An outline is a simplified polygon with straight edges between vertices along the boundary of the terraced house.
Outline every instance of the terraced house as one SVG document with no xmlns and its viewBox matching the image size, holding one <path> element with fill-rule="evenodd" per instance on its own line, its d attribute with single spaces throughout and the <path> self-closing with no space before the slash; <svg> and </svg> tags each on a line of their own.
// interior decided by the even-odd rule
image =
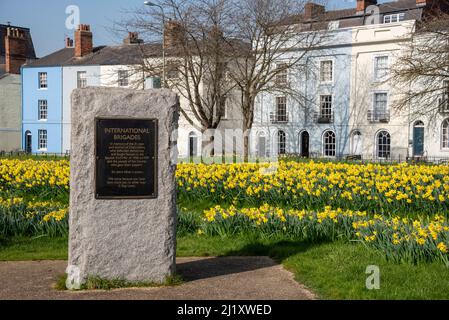
<svg viewBox="0 0 449 320">
<path fill-rule="evenodd" d="M 75 32 L 75 41 L 69 38 L 66 39 L 66 47 L 60 50 L 24 66 L 23 71 L 23 107 L 22 130 L 22 149 L 30 153 L 51 153 L 62 154 L 70 152 L 71 121 L 71 94 L 74 89 L 89 86 L 110 86 L 141 89 L 146 85 L 142 75 L 135 71 L 142 61 L 140 49 L 136 46 L 141 43 L 136 33 L 130 33 L 122 45 L 93 47 L 92 34 L 89 25 L 80 25 Z M 160 48 L 147 46 L 147 50 L 160 50 Z"/>
<path fill-rule="evenodd" d="M 7 152 L 16 151 L 21 148 L 21 118 L 22 114 L 21 101 L 21 66 L 27 62 L 33 61 L 36 57 L 33 42 L 31 36 L 30 29 L 16 26 L 0 24 L 0 152 Z"/>
<path fill-rule="evenodd" d="M 404 43 L 409 41 L 418 21 L 423 19 L 434 2 L 427 0 L 401 0 L 379 4 L 374 0 L 357 0 L 355 8 L 327 12 L 324 7 L 313 3 L 307 3 L 305 13 L 306 23 L 325 19 L 328 39 L 306 55 L 308 71 L 299 73 L 292 70 L 276 78 L 279 85 L 287 83 L 298 93 L 298 97 L 279 94 L 264 94 L 259 96 L 252 136 L 252 153 L 261 156 L 271 156 L 276 154 L 297 153 L 303 156 L 342 157 L 349 155 L 371 159 L 404 159 L 408 157 L 445 157 L 449 155 L 449 120 L 444 112 L 434 119 L 414 116 L 413 109 L 420 107 L 411 105 L 408 110 L 397 111 L 393 105 L 394 98 L 403 92 L 387 80 L 391 66 L 404 49 Z M 289 50 L 279 60 L 279 64 L 295 55 L 295 51 Z"/>
</svg>

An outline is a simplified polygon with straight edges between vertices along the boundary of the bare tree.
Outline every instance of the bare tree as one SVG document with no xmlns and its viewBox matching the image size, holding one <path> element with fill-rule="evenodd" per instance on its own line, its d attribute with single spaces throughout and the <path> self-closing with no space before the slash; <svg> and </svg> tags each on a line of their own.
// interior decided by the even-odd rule
<svg viewBox="0 0 449 320">
<path fill-rule="evenodd" d="M 235 82 L 241 93 L 241 109 L 243 117 L 244 147 L 244 160 L 248 161 L 249 151 L 249 131 L 253 126 L 256 97 L 263 92 L 283 91 L 293 95 L 299 94 L 283 80 L 287 70 L 296 70 L 296 72 L 306 72 L 306 55 L 315 47 L 324 41 L 325 37 L 323 21 L 325 21 L 325 7 L 302 0 L 234 0 L 232 5 L 234 9 L 234 21 L 227 30 L 227 33 L 244 42 L 252 44 L 249 50 L 240 46 L 233 46 L 234 61 L 235 67 L 230 70 L 230 76 Z"/>
<path fill-rule="evenodd" d="M 397 88 L 399 93 L 393 103 L 398 110 L 409 110 L 413 116 L 426 115 L 432 117 L 445 109 L 449 112 L 448 98 L 449 94 L 449 2 L 445 0 L 435 2 L 432 7 L 424 9 L 422 20 L 417 22 L 413 32 L 408 35 L 409 39 L 403 46 L 400 55 L 396 57 L 396 61 L 391 68 L 391 75 L 388 81 Z"/>
<path fill-rule="evenodd" d="M 228 58 L 224 53 L 229 45 L 222 30 L 225 30 L 226 24 L 230 23 L 230 2 L 226 0 L 161 0 L 156 2 L 159 8 L 164 8 L 164 12 L 155 7 L 137 9 L 133 13 L 133 18 L 119 24 L 127 30 L 137 30 L 151 42 L 156 43 L 161 43 L 161 36 L 165 37 L 165 52 L 167 56 L 165 70 L 163 70 L 161 56 L 161 49 L 155 56 L 154 48 L 147 44 L 142 46 L 143 66 L 146 74 L 161 76 L 165 71 L 166 81 L 163 85 L 173 89 L 185 99 L 187 105 L 182 105 L 181 112 L 185 119 L 202 133 L 218 127 L 224 115 L 226 99 L 230 92 L 235 88 L 235 84 L 226 77 Z M 202 148 L 204 156 L 214 155 L 213 142 L 213 135 L 203 135 Z"/>
</svg>

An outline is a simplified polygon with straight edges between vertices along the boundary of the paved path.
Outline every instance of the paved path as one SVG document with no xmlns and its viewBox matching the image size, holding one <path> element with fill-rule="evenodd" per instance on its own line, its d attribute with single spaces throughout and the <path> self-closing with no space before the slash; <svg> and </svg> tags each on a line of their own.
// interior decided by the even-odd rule
<svg viewBox="0 0 449 320">
<path fill-rule="evenodd" d="M 67 263 L 63 261 L 8 262 L 0 262 L 0 300 L 11 299 L 119 299 L 147 300 L 196 299 L 202 300 L 215 299 L 219 300 L 244 299 L 258 300 L 285 299 L 315 299 L 314 294 L 295 281 L 292 274 L 268 257 L 212 257 L 208 258 L 178 258 L 177 263 L 177 271 L 185 280 L 184 284 L 173 287 L 151 288 L 121 289 L 108 291 L 88 291 L 78 292 L 58 291 L 52 288 L 57 279 L 64 273 Z"/>
</svg>

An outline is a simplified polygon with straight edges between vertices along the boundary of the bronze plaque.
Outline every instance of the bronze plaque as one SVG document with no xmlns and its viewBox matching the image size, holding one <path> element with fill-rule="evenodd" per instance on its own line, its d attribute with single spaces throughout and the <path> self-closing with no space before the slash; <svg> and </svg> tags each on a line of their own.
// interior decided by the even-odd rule
<svg viewBox="0 0 449 320">
<path fill-rule="evenodd" d="M 156 119 L 138 119 L 96 118 L 96 136 L 95 140 L 96 156 L 96 169 L 95 193 L 97 199 L 148 199 L 157 198 L 157 154 L 158 124 Z"/>
</svg>

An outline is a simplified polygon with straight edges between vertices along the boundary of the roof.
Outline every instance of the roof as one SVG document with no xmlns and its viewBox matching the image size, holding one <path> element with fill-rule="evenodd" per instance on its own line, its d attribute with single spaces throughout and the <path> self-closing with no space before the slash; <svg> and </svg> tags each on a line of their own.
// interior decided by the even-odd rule
<svg viewBox="0 0 449 320">
<path fill-rule="evenodd" d="M 48 55 L 40 59 L 25 65 L 24 67 L 39 67 L 62 66 L 75 66 L 98 65 L 129 65 L 142 63 L 142 57 L 158 56 L 162 55 L 162 45 L 157 43 L 155 44 L 128 44 L 113 46 L 104 46 L 94 47 L 93 52 L 83 57 L 79 58 L 75 57 L 75 48 L 65 48 Z"/>
<path fill-rule="evenodd" d="M 416 0 L 398 0 L 396 1 L 378 4 L 381 21 L 383 21 L 383 16 L 396 13 L 403 12 L 405 13 L 405 20 L 421 20 L 423 15 L 423 6 L 416 6 Z M 332 10 L 324 12 L 324 20 L 329 21 L 339 21 L 339 28 L 356 27 L 365 25 L 365 21 L 369 16 L 362 13 L 358 13 L 354 7 L 349 9 L 337 10 Z M 313 22 L 315 19 L 305 20 L 303 14 L 291 16 L 282 23 L 287 24 L 292 24 Z M 317 21 L 323 20 L 323 16 L 320 16 Z"/>
</svg>

